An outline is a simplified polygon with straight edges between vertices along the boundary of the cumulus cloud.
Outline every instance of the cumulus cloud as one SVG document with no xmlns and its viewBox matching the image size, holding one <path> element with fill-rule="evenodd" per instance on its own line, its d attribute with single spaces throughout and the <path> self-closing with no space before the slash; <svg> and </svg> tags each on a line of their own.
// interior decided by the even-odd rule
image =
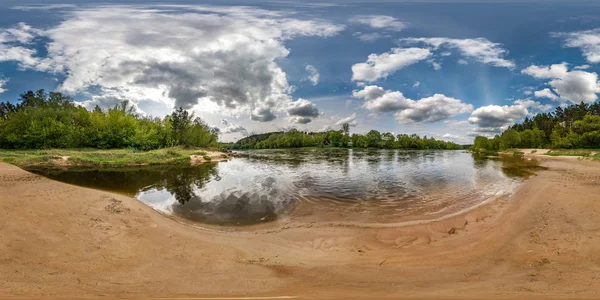
<svg viewBox="0 0 600 300">
<path fill-rule="evenodd" d="M 559 97 L 555 94 L 548 88 L 545 88 L 545 89 L 537 91 L 534 92 L 534 96 L 538 98 L 548 98 L 552 100 L 558 100 Z"/>
<path fill-rule="evenodd" d="M 591 68 L 591 66 L 586 64 L 585 65 L 575 66 L 574 69 L 579 70 L 585 70 Z"/>
<path fill-rule="evenodd" d="M 365 99 L 364 108 L 376 113 L 385 113 L 394 112 L 395 119 L 402 123 L 416 123 L 423 122 L 428 123 L 440 121 L 464 113 L 468 113 L 473 110 L 473 106 L 456 99 L 440 94 L 436 94 L 430 97 L 420 99 L 415 101 L 407 98 L 399 91 L 384 90 L 383 88 L 376 86 L 367 86 L 362 90 L 353 91 L 353 97 Z"/>
<path fill-rule="evenodd" d="M 24 68 L 60 74 L 66 77 L 59 87 L 61 91 L 74 94 L 108 90 L 125 93 L 134 102 L 153 100 L 188 109 L 204 103 L 214 103 L 223 113 L 249 115 L 252 120 L 267 122 L 276 119 L 276 112 L 284 111 L 290 102 L 292 88 L 277 61 L 287 56 L 289 52 L 284 41 L 300 36 L 330 37 L 341 31 L 345 27 L 321 20 L 296 19 L 291 12 L 278 12 L 246 7 L 190 6 L 149 7 L 133 6 L 99 6 L 73 9 L 65 13 L 65 19 L 59 24 L 41 32 L 23 24 L 0 33 L 0 61 L 15 60 Z M 37 34 L 48 40 L 46 57 L 37 57 L 33 47 L 25 47 Z"/>
<path fill-rule="evenodd" d="M 316 105 L 309 101 L 301 98 L 296 101 L 290 104 L 287 110 L 288 115 L 292 116 L 311 117 L 319 117 L 319 111 L 316 106 Z"/>
<path fill-rule="evenodd" d="M 600 28 L 590 30 L 573 32 L 569 33 L 555 33 L 551 34 L 552 36 L 565 39 L 565 46 L 573 48 L 580 48 L 589 63 L 600 63 Z"/>
<path fill-rule="evenodd" d="M 420 86 L 420 82 L 419 81 L 415 81 L 412 86 L 415 87 L 419 87 Z"/>
<path fill-rule="evenodd" d="M 552 89 L 553 93 L 559 96 L 557 100 L 564 101 L 569 101 L 575 103 L 585 102 L 589 103 L 593 102 L 598 98 L 596 93 L 600 93 L 600 84 L 596 73 L 579 70 L 568 71 L 568 63 L 564 63 L 547 66 L 540 66 L 532 65 L 521 72 L 539 79 L 550 79 L 547 83 Z M 547 96 L 551 94 L 540 91 L 538 94 Z"/>
<path fill-rule="evenodd" d="M 312 120 L 312 119 L 308 117 L 304 117 L 292 116 L 294 117 L 290 117 L 290 122 L 298 124 L 307 124 L 313 121 Z"/>
<path fill-rule="evenodd" d="M 379 54 L 370 54 L 365 63 L 357 63 L 352 66 L 352 81 L 359 81 L 372 82 L 381 78 L 385 78 L 390 75 L 399 70 L 413 64 L 431 57 L 431 53 L 428 49 L 418 48 L 393 48 L 390 52 Z"/>
<path fill-rule="evenodd" d="M 225 126 L 225 128 L 224 129 L 220 129 L 221 133 L 229 134 L 230 133 L 240 133 L 245 136 L 246 136 L 250 135 L 246 128 L 240 125 L 237 125 L 232 123 L 225 119 L 221 119 L 221 124 Z"/>
<path fill-rule="evenodd" d="M 498 67 L 515 68 L 515 63 L 503 57 L 509 52 L 502 48 L 500 43 L 494 43 L 484 38 L 468 39 L 460 39 L 442 38 L 438 37 L 436 38 L 405 38 L 400 40 L 401 43 L 406 44 L 424 44 L 433 47 L 435 51 L 441 47 L 457 49 L 464 57 L 468 57 L 485 64 L 489 64 Z"/>
<path fill-rule="evenodd" d="M 490 105 L 481 107 L 472 112 L 468 120 L 472 124 L 477 125 L 473 132 L 474 135 L 481 135 L 492 136 L 500 133 L 505 130 L 511 125 L 520 120 L 529 114 L 528 108 L 539 107 L 541 104 L 535 102 L 530 100 L 518 100 L 512 105 L 508 106 Z"/>
<path fill-rule="evenodd" d="M 305 78 L 314 85 L 317 85 L 319 81 L 320 75 L 318 71 L 314 66 L 310 65 L 306 65 L 305 70 L 310 74 Z"/>
<path fill-rule="evenodd" d="M 350 21 L 356 23 L 368 26 L 373 29 L 387 30 L 392 31 L 401 31 L 407 26 L 402 22 L 393 17 L 384 15 L 359 15 L 351 18 Z"/>
<path fill-rule="evenodd" d="M 550 104 L 543 104 L 539 102 L 529 99 L 519 99 L 514 101 L 514 104 L 520 106 L 527 108 L 530 111 L 547 111 L 553 108 L 554 106 Z"/>
<path fill-rule="evenodd" d="M 253 110 L 250 116 L 250 119 L 254 121 L 265 122 L 274 121 L 277 117 L 272 111 L 270 108 L 262 107 Z"/>
<path fill-rule="evenodd" d="M 424 122 L 429 123 L 444 120 L 457 115 L 471 112 L 473 108 L 472 104 L 467 104 L 457 99 L 446 96 L 442 94 L 435 94 L 435 95 L 415 101 L 412 101 L 409 108 L 398 111 L 395 115 L 395 119 L 403 123 L 415 123 Z"/>
<path fill-rule="evenodd" d="M 400 91 L 395 91 L 385 90 L 381 87 L 377 86 L 367 86 L 360 90 L 353 91 L 353 97 L 357 98 L 361 98 L 365 100 L 363 107 L 371 111 L 380 113 L 395 112 L 399 110 L 408 108 L 411 100 L 407 99 Z"/>
<path fill-rule="evenodd" d="M 8 81 L 8 79 L 2 78 L 0 76 L 0 94 L 5 92 L 7 90 L 4 87 L 5 85 Z"/>
<path fill-rule="evenodd" d="M 347 123 L 350 125 L 348 126 L 354 127 L 358 125 L 358 121 L 356 119 L 357 116 L 356 113 L 353 113 L 347 117 L 343 118 L 340 119 L 335 122 L 334 125 L 339 126 L 340 126 L 345 123 Z"/>
<path fill-rule="evenodd" d="M 304 124 L 310 123 L 312 120 L 312 118 L 316 118 L 321 114 L 315 104 L 307 100 L 301 98 L 296 101 L 290 104 L 287 109 L 287 113 L 290 117 L 290 121 L 295 123 Z"/>
</svg>

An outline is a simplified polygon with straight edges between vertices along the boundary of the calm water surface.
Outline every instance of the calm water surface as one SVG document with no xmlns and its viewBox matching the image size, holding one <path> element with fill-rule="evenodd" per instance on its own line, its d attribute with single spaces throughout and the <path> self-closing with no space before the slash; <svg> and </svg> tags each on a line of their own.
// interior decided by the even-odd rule
<svg viewBox="0 0 600 300">
<path fill-rule="evenodd" d="M 222 225 L 248 225 L 280 219 L 339 222 L 387 223 L 435 218 L 469 208 L 489 199 L 509 195 L 520 182 L 536 168 L 535 162 L 512 157 L 496 158 L 477 157 L 461 151 L 340 150 L 255 150 L 243 152 L 244 157 L 225 162 L 193 166 L 169 166 L 116 169 L 88 170 L 74 169 L 59 170 L 55 169 L 30 170 L 56 180 L 130 195 L 159 211 L 203 223 Z"/>
</svg>

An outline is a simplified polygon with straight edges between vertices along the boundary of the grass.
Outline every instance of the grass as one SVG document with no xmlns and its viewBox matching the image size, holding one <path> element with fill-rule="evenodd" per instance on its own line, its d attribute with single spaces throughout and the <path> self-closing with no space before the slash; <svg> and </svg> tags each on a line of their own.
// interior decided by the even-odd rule
<svg viewBox="0 0 600 300">
<path fill-rule="evenodd" d="M 0 161 L 16 165 L 21 167 L 42 166 L 71 166 L 94 167 L 117 167 L 151 165 L 178 164 L 185 164 L 190 162 L 190 155 L 202 155 L 206 157 L 206 151 L 200 151 L 196 148 L 189 148 L 175 147 L 173 148 L 161 149 L 149 151 L 140 151 L 133 149 L 111 149 L 107 150 L 91 149 L 61 149 L 39 150 L 0 150 Z"/>
<path fill-rule="evenodd" d="M 556 150 L 551 150 L 546 153 L 546 155 L 553 156 L 575 156 L 588 157 L 592 156 L 593 153 L 598 152 L 600 151 L 600 150 L 580 149 L 558 149 Z"/>
</svg>

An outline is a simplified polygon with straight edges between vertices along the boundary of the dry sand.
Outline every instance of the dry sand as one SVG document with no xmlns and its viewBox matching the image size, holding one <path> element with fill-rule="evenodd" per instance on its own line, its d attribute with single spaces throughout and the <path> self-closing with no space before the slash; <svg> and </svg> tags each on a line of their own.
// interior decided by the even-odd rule
<svg viewBox="0 0 600 300">
<path fill-rule="evenodd" d="M 530 299 L 598 298 L 600 294 L 600 186 L 591 182 L 600 180 L 600 163 L 552 157 L 542 163 L 549 168 L 528 180 L 510 200 L 499 200 L 464 214 L 439 222 L 394 228 L 339 227 L 310 224 L 267 230 L 228 232 L 201 230 L 160 215 L 136 200 L 127 197 L 52 181 L 0 162 L 0 298 L 113 297 L 141 298 L 280 297 L 327 299 Z"/>
</svg>

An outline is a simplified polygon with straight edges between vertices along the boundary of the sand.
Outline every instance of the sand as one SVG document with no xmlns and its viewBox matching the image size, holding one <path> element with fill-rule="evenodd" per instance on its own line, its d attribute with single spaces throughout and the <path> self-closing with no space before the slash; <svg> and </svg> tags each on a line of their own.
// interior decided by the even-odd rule
<svg viewBox="0 0 600 300">
<path fill-rule="evenodd" d="M 559 158 L 547 158 L 542 162 L 548 169 L 529 179 L 510 199 L 498 200 L 463 214 L 438 222 L 389 228 L 365 228 L 358 226 L 334 226 L 316 223 L 250 231 L 219 231 L 198 229 L 159 214 L 133 198 L 56 182 L 24 171 L 16 167 L 0 163 L 0 298 L 22 297 L 27 299 L 65 297 L 189 298 L 238 297 L 316 299 L 564 299 L 597 298 L 600 290 L 600 186 L 591 182 L 600 179 L 600 163 Z"/>
</svg>

